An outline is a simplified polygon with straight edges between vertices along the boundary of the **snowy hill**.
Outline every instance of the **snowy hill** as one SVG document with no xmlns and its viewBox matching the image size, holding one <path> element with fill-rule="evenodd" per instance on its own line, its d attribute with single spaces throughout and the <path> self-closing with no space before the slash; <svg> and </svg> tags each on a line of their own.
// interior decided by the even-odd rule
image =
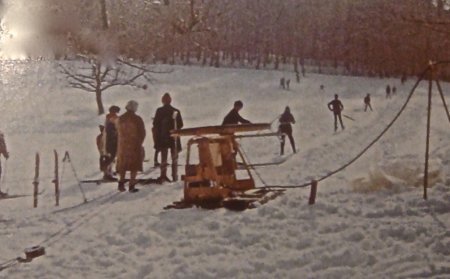
<svg viewBox="0 0 450 279">
<path fill-rule="evenodd" d="M 57 150 L 62 158 L 65 151 L 69 152 L 78 178 L 92 177 L 98 173 L 98 154 L 94 141 L 104 116 L 97 116 L 94 95 L 64 87 L 64 81 L 49 61 L 1 65 L 1 117 L 0 130 L 4 131 L 11 157 L 6 164 L 3 158 L 4 178 L 0 187 L 11 194 L 31 194 L 35 152 L 41 155 L 40 189 L 44 190 L 37 209 L 32 208 L 32 197 L 0 200 L 0 264 L 22 255 L 24 248 L 42 244 L 47 254 L 28 263 L 18 264 L 0 272 L 0 278 L 450 278 L 450 163 L 449 124 L 437 92 L 433 100 L 431 139 L 431 168 L 436 175 L 426 201 L 422 199 L 421 177 L 424 163 L 427 92 L 427 83 L 422 83 L 399 119 L 383 137 L 356 162 L 337 174 L 319 182 L 317 201 L 313 206 L 308 205 L 309 188 L 290 189 L 282 196 L 260 207 L 242 212 L 203 209 L 163 210 L 164 206 L 182 198 L 182 182 L 160 185 L 141 185 L 139 194 L 117 193 L 115 183 L 82 185 L 89 202 L 85 204 L 70 164 L 60 162 L 63 172 L 60 207 L 54 207 L 53 176 L 53 149 Z M 289 105 L 297 123 L 292 127 L 299 152 L 282 164 L 257 168 L 256 185 L 297 185 L 319 178 L 349 162 L 383 130 L 399 111 L 415 81 L 410 79 L 403 85 L 396 79 L 363 78 L 309 74 L 298 83 L 290 72 L 188 67 L 174 67 L 174 73 L 155 76 L 157 81 L 146 90 L 118 88 L 104 94 L 105 107 L 115 104 L 123 109 L 128 99 L 139 101 L 138 113 L 146 122 L 147 136 L 145 147 L 148 159 L 153 157 L 153 143 L 150 136 L 151 120 L 164 92 L 171 92 L 174 107 L 180 108 L 186 127 L 220 124 L 236 99 L 245 102 L 241 115 L 253 122 L 272 122 Z M 278 160 L 279 144 L 277 138 L 250 138 L 240 142 L 251 162 L 256 164 Z M 344 114 L 354 119 L 343 118 L 346 130 L 333 133 L 333 115 L 325 105 L 338 93 L 345 107 Z M 374 112 L 363 112 L 363 97 L 371 93 Z M 279 79 L 283 76 L 291 79 L 291 90 L 279 89 Z M 384 91 L 387 84 L 397 86 L 397 94 L 388 100 Z M 450 84 L 442 84 L 444 93 L 449 96 Z M 179 162 L 184 163 L 184 151 Z M 286 153 L 292 152 L 287 144 Z"/>
</svg>

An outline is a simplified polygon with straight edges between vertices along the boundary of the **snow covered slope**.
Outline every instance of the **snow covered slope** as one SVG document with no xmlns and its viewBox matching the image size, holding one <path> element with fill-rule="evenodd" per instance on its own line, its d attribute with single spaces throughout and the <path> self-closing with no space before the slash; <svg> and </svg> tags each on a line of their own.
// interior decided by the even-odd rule
<svg viewBox="0 0 450 279">
<path fill-rule="evenodd" d="M 23 248 L 42 244 L 46 249 L 46 255 L 31 262 L 13 266 L 0 272 L 0 278 L 450 278 L 450 143 L 450 124 L 436 92 L 433 102 L 431 156 L 437 177 L 428 193 L 429 200 L 423 201 L 421 187 L 412 185 L 419 181 L 424 162 L 427 89 L 425 82 L 420 86 L 402 116 L 378 143 L 348 168 L 319 183 L 317 201 L 314 206 L 308 205 L 309 188 L 287 190 L 286 194 L 258 208 L 237 213 L 223 209 L 211 211 L 201 209 L 163 210 L 164 206 L 182 198 L 182 182 L 162 185 L 142 185 L 139 194 L 117 193 L 115 184 L 83 184 L 89 203 L 84 203 L 70 165 L 60 163 L 63 169 L 61 206 L 54 207 L 53 178 L 53 149 L 62 155 L 68 150 L 80 179 L 97 174 L 98 156 L 94 140 L 103 117 L 98 117 L 93 95 L 64 87 L 64 81 L 50 62 L 35 62 L 26 64 L 2 65 L 0 105 L 2 113 L 0 128 L 5 134 L 11 156 L 6 165 L 6 176 L 0 187 L 12 194 L 31 194 L 35 152 L 41 155 L 40 189 L 44 189 L 37 209 L 32 209 L 32 197 L 0 200 L 0 264 L 23 254 Z M 256 176 L 256 185 L 297 185 L 321 177 L 347 163 L 376 137 L 392 119 L 403 104 L 415 80 L 400 85 L 399 80 L 318 75 L 309 74 L 298 83 L 290 72 L 188 67 L 174 67 L 174 73 L 156 76 L 157 81 L 145 91 L 123 87 L 104 93 L 105 106 L 117 105 L 123 108 L 128 100 L 135 99 L 141 104 L 137 113 L 143 117 L 150 136 L 151 120 L 164 92 L 171 92 L 174 106 L 181 110 L 186 127 L 220 124 L 236 99 L 245 103 L 240 115 L 254 122 L 271 122 L 289 105 L 297 123 L 293 127 L 299 152 L 280 165 L 256 168 L 261 179 Z M 241 144 L 252 164 L 278 160 L 279 143 L 276 138 L 241 139 Z M 325 105 L 338 93 L 345 107 L 344 113 L 356 121 L 344 117 L 345 130 L 334 133 L 332 115 Z M 363 97 L 371 93 L 374 112 L 363 112 Z M 397 86 L 397 95 L 387 101 L 384 91 L 387 84 Z M 291 79 L 290 91 L 280 89 L 277 82 L 283 76 Z M 145 142 L 148 159 L 153 157 L 153 143 L 149 135 Z M 450 91 L 450 84 L 442 84 L 447 98 Z M 286 153 L 292 152 L 287 144 Z"/>
</svg>

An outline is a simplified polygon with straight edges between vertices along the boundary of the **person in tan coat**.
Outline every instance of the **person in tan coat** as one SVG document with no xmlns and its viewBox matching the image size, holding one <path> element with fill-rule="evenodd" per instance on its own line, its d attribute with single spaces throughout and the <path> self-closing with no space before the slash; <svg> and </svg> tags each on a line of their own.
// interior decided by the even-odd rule
<svg viewBox="0 0 450 279">
<path fill-rule="evenodd" d="M 129 192 L 136 192 L 139 190 L 135 188 L 137 182 L 136 179 L 137 172 L 143 170 L 142 146 L 146 135 L 144 123 L 141 117 L 136 114 L 138 104 L 136 101 L 130 100 L 126 106 L 126 112 L 118 118 L 118 140 L 117 163 L 117 170 L 120 176 L 118 187 L 118 191 L 125 191 L 125 175 L 128 170 L 130 173 Z"/>
</svg>

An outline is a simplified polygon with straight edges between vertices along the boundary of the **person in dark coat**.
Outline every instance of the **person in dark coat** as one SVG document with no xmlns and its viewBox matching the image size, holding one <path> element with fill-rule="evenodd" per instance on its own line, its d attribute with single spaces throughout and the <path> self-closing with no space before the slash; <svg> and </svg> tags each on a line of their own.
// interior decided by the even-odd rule
<svg viewBox="0 0 450 279">
<path fill-rule="evenodd" d="M 334 123 L 335 131 L 337 131 L 337 121 L 339 118 L 340 125 L 341 123 L 341 127 L 344 131 L 345 128 L 342 121 L 341 112 L 344 108 L 343 104 L 342 103 L 338 98 L 338 94 L 335 94 L 335 99 L 328 103 L 328 106 L 329 110 L 333 112 L 334 116 Z"/>
<path fill-rule="evenodd" d="M 138 103 L 131 99 L 126 106 L 126 112 L 118 118 L 118 139 L 117 162 L 117 170 L 120 176 L 118 187 L 119 191 L 125 191 L 125 175 L 128 170 L 130 173 L 129 192 L 136 192 L 139 190 L 134 187 L 137 183 L 136 176 L 138 171 L 142 171 L 143 169 L 142 147 L 146 134 L 144 123 L 141 117 L 136 114 Z"/>
<path fill-rule="evenodd" d="M 233 109 L 227 114 L 223 120 L 222 125 L 232 125 L 241 123 L 242 124 L 247 123 L 251 123 L 250 121 L 245 119 L 240 116 L 239 111 L 243 108 L 243 104 L 242 101 L 238 100 L 239 101 L 235 101 Z"/>
<path fill-rule="evenodd" d="M 160 166 L 160 163 L 158 161 L 158 156 L 160 152 L 161 151 L 157 148 L 156 144 L 156 140 L 155 127 L 152 127 L 152 137 L 153 139 L 155 152 L 154 153 L 154 167 L 156 167 Z"/>
<path fill-rule="evenodd" d="M 387 85 L 386 88 L 386 98 L 389 98 L 387 99 L 391 98 L 391 89 L 389 85 Z"/>
<path fill-rule="evenodd" d="M 4 136 L 4 135 L 0 130 L 0 153 L 7 161 L 9 157 L 9 152 L 8 152 Z M 0 179 L 1 181 L 2 172 L 1 159 L 0 162 Z M 0 193 L 2 193 L 1 190 Z"/>
<path fill-rule="evenodd" d="M 286 134 L 288 136 L 293 152 L 296 153 L 295 143 L 292 134 L 292 128 L 291 123 L 295 125 L 295 120 L 292 114 L 291 114 L 289 106 L 286 106 L 285 110 L 279 119 L 279 131 L 281 134 L 281 148 L 280 155 L 284 155 L 284 150 Z"/>
<path fill-rule="evenodd" d="M 156 111 L 153 122 L 153 127 L 155 134 L 155 149 L 160 151 L 161 155 L 161 174 L 158 180 L 161 184 L 165 181 L 170 181 L 167 177 L 168 155 L 169 149 L 171 154 L 172 164 L 172 180 L 177 182 L 178 178 L 177 172 L 178 154 L 181 150 L 181 141 L 177 136 L 176 140 L 170 135 L 170 131 L 174 129 L 181 129 L 183 126 L 183 122 L 181 114 L 179 110 L 171 106 L 171 97 L 169 93 L 165 93 L 162 98 L 163 106 L 158 108 Z"/>
<path fill-rule="evenodd" d="M 109 112 L 106 117 L 104 128 L 104 143 L 103 150 L 104 148 L 103 156 L 104 154 L 103 161 L 104 166 L 105 164 L 104 177 L 105 180 L 114 180 L 112 169 L 113 169 L 113 164 L 115 160 L 117 152 L 118 136 L 117 127 L 117 121 L 119 117 L 118 114 L 120 112 L 120 108 L 114 105 L 109 108 Z"/>
<path fill-rule="evenodd" d="M 372 112 L 373 110 L 371 106 L 371 101 L 370 94 L 367 94 L 364 99 L 365 108 L 364 109 L 365 113 L 367 111 L 367 107 L 368 109 L 369 107 Z"/>
</svg>

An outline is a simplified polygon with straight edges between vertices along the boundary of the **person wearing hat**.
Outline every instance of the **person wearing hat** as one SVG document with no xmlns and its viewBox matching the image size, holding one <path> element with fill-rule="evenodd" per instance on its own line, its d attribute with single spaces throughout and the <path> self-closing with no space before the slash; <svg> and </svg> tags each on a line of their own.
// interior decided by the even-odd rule
<svg viewBox="0 0 450 279">
<path fill-rule="evenodd" d="M 143 169 L 142 147 L 146 134 L 144 123 L 141 117 L 136 114 L 138 107 L 138 103 L 131 99 L 126 106 L 126 112 L 119 117 L 117 122 L 118 138 L 117 161 L 117 170 L 119 174 L 118 191 L 125 191 L 125 176 L 127 171 L 130 171 L 129 192 L 133 193 L 139 191 L 135 186 L 137 183 L 136 176 L 138 171 L 142 171 Z"/>
<path fill-rule="evenodd" d="M 338 127 L 337 124 L 337 123 L 338 118 L 342 129 L 343 131 L 345 128 L 342 121 L 341 112 L 344 108 L 343 104 L 342 103 L 339 99 L 338 94 L 335 94 L 335 99 L 328 103 L 328 105 L 327 105 L 330 111 L 332 111 L 334 115 L 334 124 L 335 130 L 336 132 Z"/>
<path fill-rule="evenodd" d="M 104 135 L 103 156 L 101 160 L 101 164 L 104 169 L 104 175 L 103 180 L 116 180 L 113 176 L 113 165 L 116 157 L 117 149 L 117 142 L 118 138 L 117 127 L 118 113 L 120 112 L 120 108 L 114 105 L 109 108 L 109 112 L 106 116 L 103 135 Z"/>
<path fill-rule="evenodd" d="M 240 116 L 239 111 L 243 108 L 243 104 L 242 101 L 238 100 L 234 102 L 234 106 L 232 110 L 227 114 L 223 120 L 222 125 L 229 125 L 241 123 L 241 124 L 246 123 L 252 123 L 248 120 L 247 120 Z"/>
<path fill-rule="evenodd" d="M 160 166 L 161 172 L 160 176 L 158 180 L 161 184 L 165 181 L 170 181 L 167 176 L 168 156 L 168 152 L 170 151 L 172 162 L 172 181 L 178 181 L 177 169 L 178 159 L 178 154 L 181 150 L 181 143 L 180 139 L 171 137 L 170 131 L 174 129 L 181 129 L 183 126 L 183 122 L 181 114 L 179 110 L 171 106 L 171 97 L 169 93 L 165 93 L 161 100 L 163 105 L 157 109 L 153 120 L 154 142 L 155 149 L 161 153 L 161 162 Z"/>
</svg>

